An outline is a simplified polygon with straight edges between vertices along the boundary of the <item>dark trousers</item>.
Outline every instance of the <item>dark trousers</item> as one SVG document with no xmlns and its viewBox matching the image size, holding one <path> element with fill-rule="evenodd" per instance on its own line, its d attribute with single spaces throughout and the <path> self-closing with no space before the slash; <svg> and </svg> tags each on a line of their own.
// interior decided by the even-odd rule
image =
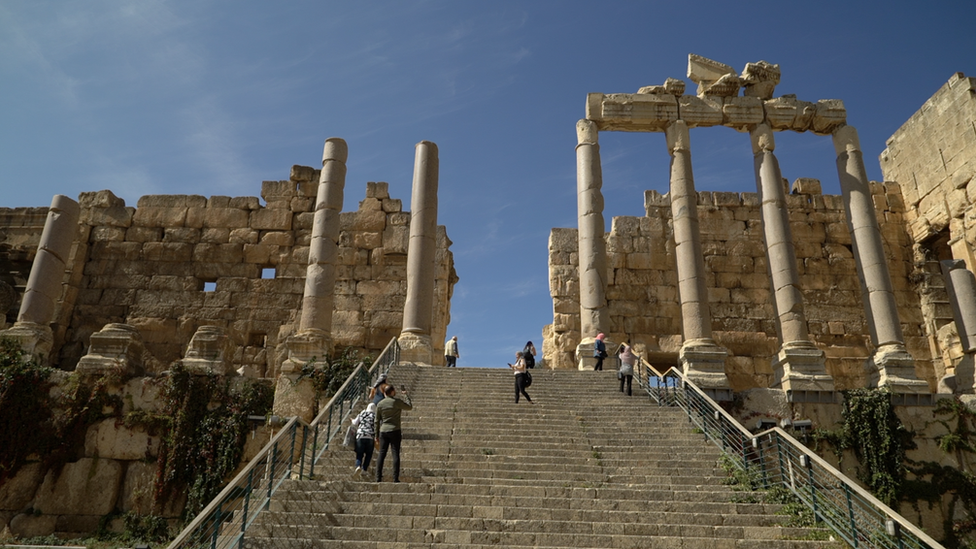
<svg viewBox="0 0 976 549">
<path fill-rule="evenodd" d="M 594 358 L 596 358 L 596 362 L 594 366 L 594 371 L 602 371 L 603 369 L 603 365 L 604 357 L 600 356 L 598 356 Z"/>
<path fill-rule="evenodd" d="M 620 379 L 620 392 L 624 392 L 625 381 L 626 383 L 626 392 L 628 396 L 632 396 L 632 385 L 633 375 L 622 375 Z"/>
<path fill-rule="evenodd" d="M 393 482 L 399 482 L 400 468 L 400 455 L 402 439 L 402 431 L 396 430 L 397 431 L 383 432 L 380 433 L 380 448 L 377 461 L 376 474 L 376 482 L 382 481 L 384 463 L 388 449 L 392 447 L 393 451 Z"/>
<path fill-rule="evenodd" d="M 361 468 L 364 471 L 368 470 L 372 457 L 374 449 L 374 440 L 371 438 L 357 438 L 355 447 L 356 457 L 356 466 Z"/>
<path fill-rule="evenodd" d="M 448 367 L 456 367 L 456 363 L 457 357 L 448 355 L 445 355 L 446 365 Z"/>
<path fill-rule="evenodd" d="M 520 399 L 520 394 L 525 396 L 527 401 L 532 402 L 530 397 L 525 390 L 525 383 L 526 375 L 521 373 L 515 375 L 515 403 L 518 403 Z"/>
</svg>

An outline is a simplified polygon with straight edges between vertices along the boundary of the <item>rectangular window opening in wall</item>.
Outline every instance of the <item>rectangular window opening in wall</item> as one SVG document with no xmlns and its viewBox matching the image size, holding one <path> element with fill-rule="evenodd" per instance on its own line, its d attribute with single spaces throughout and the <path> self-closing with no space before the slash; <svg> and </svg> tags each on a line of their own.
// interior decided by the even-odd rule
<svg viewBox="0 0 976 549">
<path fill-rule="evenodd" d="M 276 269 L 273 267 L 264 267 L 261 271 L 261 279 L 272 279 L 276 277 Z"/>
<path fill-rule="evenodd" d="M 263 333 L 256 332 L 248 334 L 247 346 L 256 347 L 265 347 L 267 340 L 267 335 Z"/>
<path fill-rule="evenodd" d="M 214 292 L 216 289 L 216 280 L 203 280 L 203 292 Z"/>
</svg>

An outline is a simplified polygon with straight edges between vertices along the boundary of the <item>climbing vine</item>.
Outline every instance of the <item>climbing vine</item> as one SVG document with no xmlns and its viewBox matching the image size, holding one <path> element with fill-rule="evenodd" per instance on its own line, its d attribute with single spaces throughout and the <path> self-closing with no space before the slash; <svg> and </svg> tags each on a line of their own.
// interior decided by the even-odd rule
<svg viewBox="0 0 976 549">
<path fill-rule="evenodd" d="M 889 389 L 885 387 L 878 389 L 856 389 L 844 392 L 845 404 L 842 412 L 844 447 L 852 449 L 860 465 L 859 477 L 880 500 L 890 506 L 895 506 L 901 497 L 906 477 L 906 451 L 915 447 L 911 432 L 907 430 L 895 413 Z"/>
<path fill-rule="evenodd" d="M 358 360 L 358 351 L 351 347 L 347 347 L 324 367 L 318 367 L 314 361 L 304 365 L 298 379 L 310 379 L 318 396 L 326 396 L 334 394 L 339 389 L 355 368 L 355 366 L 361 362 L 368 364 L 372 363 L 372 358 L 368 356 Z"/>
<path fill-rule="evenodd" d="M 49 379 L 53 370 L 42 366 L 32 359 L 26 357 L 18 345 L 9 339 L 0 339 L 0 449 L 0 486 L 27 462 L 28 457 L 34 454 L 45 455 L 55 444 L 48 394 L 51 384 Z"/>
<path fill-rule="evenodd" d="M 269 386 L 247 379 L 239 390 L 232 390 L 227 379 L 213 375 L 193 375 L 177 363 L 172 369 L 162 393 L 165 401 L 165 408 L 160 418 L 165 424 L 157 465 L 155 501 L 157 507 L 185 490 L 187 499 L 184 516 L 194 516 L 219 492 L 226 478 L 240 464 L 248 428 L 248 415 L 266 415 L 272 407 L 273 393 Z"/>
</svg>

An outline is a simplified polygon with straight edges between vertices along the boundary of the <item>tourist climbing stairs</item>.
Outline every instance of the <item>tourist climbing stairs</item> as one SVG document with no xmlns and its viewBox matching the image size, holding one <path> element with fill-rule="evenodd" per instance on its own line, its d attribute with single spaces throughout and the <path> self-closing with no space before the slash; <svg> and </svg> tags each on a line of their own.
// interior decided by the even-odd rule
<svg viewBox="0 0 976 549">
<path fill-rule="evenodd" d="M 338 445 L 328 451 L 313 480 L 288 480 L 248 531 L 244 546 L 252 548 L 342 548 L 346 549 L 526 547 L 539 548 L 721 548 L 793 549 L 843 546 L 822 529 L 788 527 L 791 517 L 780 513 L 782 505 L 763 503 L 760 494 L 735 490 L 721 464 L 720 451 L 693 428 L 682 409 L 659 406 L 645 394 L 623 395 L 614 372 L 533 371 L 532 401 L 515 404 L 513 374 L 507 369 L 467 368 L 452 369 L 399 365 L 390 371 L 390 380 L 413 401 L 414 409 L 403 414 L 404 435 L 401 483 L 392 483 L 392 462 L 388 456 L 382 484 L 375 482 L 373 465 L 365 475 L 355 476 L 353 450 Z"/>
</svg>

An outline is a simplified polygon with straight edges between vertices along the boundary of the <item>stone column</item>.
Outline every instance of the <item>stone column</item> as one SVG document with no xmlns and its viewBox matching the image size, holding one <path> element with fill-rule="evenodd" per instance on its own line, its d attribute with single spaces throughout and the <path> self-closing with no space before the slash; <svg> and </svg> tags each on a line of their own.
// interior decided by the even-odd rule
<svg viewBox="0 0 976 549">
<path fill-rule="evenodd" d="M 312 361 L 326 361 L 331 357 L 333 346 L 331 334 L 335 287 L 335 264 L 338 253 L 339 221 L 343 203 L 343 196 L 348 150 L 346 142 L 339 138 L 328 138 L 325 143 L 316 201 L 298 334 L 288 337 L 285 343 L 290 357 L 282 365 L 281 373 L 297 373 L 306 364 Z"/>
<path fill-rule="evenodd" d="M 976 345 L 976 277 L 973 272 L 967 269 L 965 261 L 954 259 L 940 262 L 957 331 L 964 354 L 952 373 L 948 372 L 943 380 L 947 386 L 952 387 L 955 394 L 973 394 L 976 390 Z"/>
<path fill-rule="evenodd" d="M 809 339 L 795 252 L 790 226 L 785 189 L 778 161 L 774 154 L 775 143 L 771 127 L 762 123 L 750 132 L 753 150 L 757 187 L 761 203 L 760 212 L 763 226 L 767 260 L 782 347 L 773 361 L 774 380 L 772 386 L 788 392 L 799 391 L 829 392 L 834 390 L 833 379 L 826 373 L 824 353 Z"/>
<path fill-rule="evenodd" d="M 42 361 L 47 361 L 51 353 L 53 342 L 53 332 L 50 325 L 54 318 L 56 306 L 61 294 L 70 248 L 79 235 L 78 223 L 80 216 L 80 208 L 77 202 L 63 195 L 54 195 L 31 270 L 16 322 L 10 329 L 0 332 L 2 336 L 16 340 L 25 352 Z"/>
<path fill-rule="evenodd" d="M 603 215 L 604 201 L 602 194 L 602 171 L 599 152 L 598 130 L 594 122 L 584 119 L 577 123 L 578 144 L 576 148 L 577 162 L 578 224 L 578 240 L 581 334 L 581 339 L 593 338 L 601 331 L 608 332 L 610 327 L 606 296 L 607 284 L 607 259 L 605 235 L 605 223 Z"/>
<path fill-rule="evenodd" d="M 407 293 L 404 307 L 403 326 L 399 341 L 401 348 L 401 360 L 428 365 L 433 363 L 433 348 L 431 336 L 434 290 L 437 220 L 437 198 L 439 167 L 437 144 L 426 141 L 416 144 L 414 173 L 412 186 L 410 227 L 407 263 Z"/>
<path fill-rule="evenodd" d="M 837 155 L 837 166 L 847 222 L 852 238 L 854 255 L 861 284 L 863 301 L 875 352 L 865 365 L 869 386 L 876 387 L 887 385 L 896 393 L 929 393 L 928 385 L 915 377 L 913 357 L 905 349 L 904 342 L 877 218 L 856 130 L 851 126 L 841 126 L 833 132 L 833 141 Z"/>
<path fill-rule="evenodd" d="M 298 416 L 308 422 L 312 421 L 316 407 L 314 388 L 308 379 L 299 379 L 300 372 L 306 364 L 313 363 L 318 367 L 323 365 L 330 359 L 333 349 L 331 332 L 335 286 L 335 264 L 338 253 L 339 219 L 342 207 L 348 150 L 346 142 L 339 138 L 329 138 L 325 142 L 316 202 L 303 297 L 299 331 L 286 339 L 284 344 L 288 351 L 288 359 L 284 361 L 276 385 L 273 408 L 274 413 L 282 417 Z"/>
<path fill-rule="evenodd" d="M 679 353 L 679 358 L 686 376 L 699 386 L 715 395 L 728 391 L 729 386 L 724 367 L 727 351 L 712 340 L 711 322 L 697 211 L 697 193 L 694 186 L 688 127 L 684 121 L 678 120 L 666 129 L 667 146 L 672 157 L 670 175 L 670 199 L 672 210 L 678 290 L 682 316 L 683 343 Z"/>
</svg>

